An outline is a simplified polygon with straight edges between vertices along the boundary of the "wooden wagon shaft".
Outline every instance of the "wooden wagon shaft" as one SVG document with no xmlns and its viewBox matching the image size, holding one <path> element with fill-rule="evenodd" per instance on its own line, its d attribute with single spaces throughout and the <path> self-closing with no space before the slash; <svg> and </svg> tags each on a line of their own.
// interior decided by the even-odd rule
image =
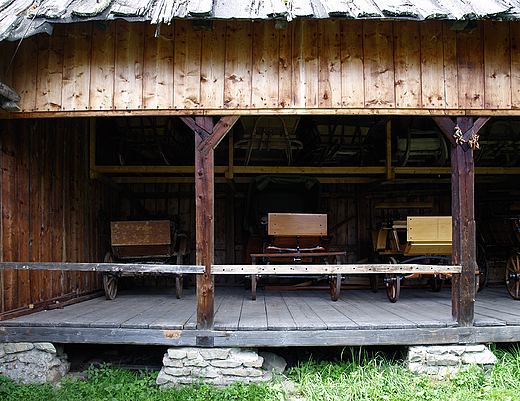
<svg viewBox="0 0 520 401">
<path fill-rule="evenodd" d="M 115 263 L 69 263 L 47 262 L 0 262 L 0 270 L 4 269 L 21 270 L 51 270 L 74 271 L 103 272 L 126 273 L 162 273 L 166 274 L 173 273 L 202 273 L 206 270 L 204 266 L 194 265 L 181 265 L 159 264 L 137 264 L 127 263 L 123 264 Z"/>
<path fill-rule="evenodd" d="M 412 264 L 348 264 L 344 265 L 338 264 L 271 264 L 267 265 L 212 265 L 212 274 L 270 274 L 274 275 L 281 274 L 363 274 L 371 273 L 426 274 L 447 274 L 460 273 L 462 269 L 460 265 L 434 265 Z"/>
</svg>

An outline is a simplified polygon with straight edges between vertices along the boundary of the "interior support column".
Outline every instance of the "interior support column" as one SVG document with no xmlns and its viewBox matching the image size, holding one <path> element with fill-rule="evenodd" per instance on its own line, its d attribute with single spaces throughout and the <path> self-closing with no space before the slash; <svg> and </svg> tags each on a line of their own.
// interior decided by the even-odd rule
<svg viewBox="0 0 520 401">
<path fill-rule="evenodd" d="M 462 265 L 462 273 L 454 274 L 452 280 L 452 315 L 461 326 L 472 326 L 474 319 L 474 309 L 476 286 L 476 259 L 474 203 L 474 164 L 473 151 L 470 147 L 466 152 L 462 146 L 454 146 L 451 152 L 452 182 L 452 204 L 453 236 L 452 255 L 453 263 Z M 461 132 L 466 132 L 473 127 L 473 117 L 461 117 L 456 120 Z"/>
<path fill-rule="evenodd" d="M 196 207 L 196 261 L 197 265 L 204 265 L 206 269 L 205 274 L 198 274 L 196 278 L 197 292 L 197 328 L 200 330 L 209 330 L 213 328 L 214 314 L 214 278 L 210 271 L 214 260 L 214 152 L 212 148 L 206 152 L 202 152 L 199 148 L 203 140 L 202 136 L 195 134 L 195 185 Z M 198 126 L 202 127 L 208 132 L 213 132 L 213 122 L 211 117 L 196 117 L 195 121 Z"/>
</svg>

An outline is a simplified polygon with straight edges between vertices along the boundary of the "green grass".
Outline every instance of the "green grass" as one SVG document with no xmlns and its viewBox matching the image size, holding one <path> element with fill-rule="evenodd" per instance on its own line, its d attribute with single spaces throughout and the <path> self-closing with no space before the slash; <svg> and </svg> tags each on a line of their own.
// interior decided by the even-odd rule
<svg viewBox="0 0 520 401">
<path fill-rule="evenodd" d="M 370 355 L 360 348 L 347 357 L 333 362 L 316 362 L 312 359 L 288 370 L 288 378 L 296 384 L 296 391 L 288 395 L 279 377 L 269 384 L 252 384 L 248 386 L 239 383 L 219 389 L 204 383 L 161 391 L 155 383 L 157 372 L 132 372 L 106 364 L 88 371 L 88 381 L 65 381 L 59 389 L 49 384 L 39 385 L 35 384 L 25 385 L 0 377 L 0 400 L 76 401 L 87 400 L 154 400 L 191 401 L 214 400 L 218 401 L 299 400 L 312 401 L 343 400 L 487 400 L 520 401 L 520 347 L 513 347 L 508 350 L 494 349 L 499 361 L 493 370 L 486 372 L 477 366 L 472 366 L 444 380 L 435 380 L 414 375 L 403 368 L 403 362 L 385 357 L 380 354 Z"/>
</svg>

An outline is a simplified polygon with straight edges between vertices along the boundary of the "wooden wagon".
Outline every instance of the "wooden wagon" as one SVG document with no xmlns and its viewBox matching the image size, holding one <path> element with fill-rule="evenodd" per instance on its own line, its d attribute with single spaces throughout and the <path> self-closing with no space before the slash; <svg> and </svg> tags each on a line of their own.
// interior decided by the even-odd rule
<svg viewBox="0 0 520 401">
<path fill-rule="evenodd" d="M 386 273 L 384 279 L 384 283 L 388 298 L 392 302 L 396 302 L 400 296 L 401 281 L 404 279 L 421 278 L 425 275 L 429 280 L 433 291 L 437 292 L 441 290 L 446 279 L 452 276 L 442 272 L 442 265 L 451 265 L 452 241 L 452 223 L 451 216 L 409 216 L 404 220 L 396 220 L 383 224 L 381 228 L 373 233 L 374 250 L 381 260 L 394 264 L 401 263 L 420 262 L 439 266 L 438 272 L 429 273 L 428 275 L 415 273 L 406 274 Z M 379 285 L 379 275 L 371 275 L 371 290 L 376 292 Z"/>
<path fill-rule="evenodd" d="M 164 264 L 183 265 L 185 255 L 189 254 L 189 244 L 188 235 L 179 231 L 175 226 L 175 222 L 170 220 L 149 220 L 145 221 L 111 221 L 111 246 L 112 250 L 105 255 L 104 263 L 130 263 L 154 266 Z M 112 299 L 116 297 L 119 278 L 125 276 L 167 274 L 169 273 L 158 273 L 158 269 L 150 269 L 148 273 L 145 268 L 138 271 L 121 269 L 117 271 L 103 273 L 103 284 L 107 299 Z M 180 299 L 182 295 L 183 283 L 183 272 L 175 273 L 176 296 Z"/>
<path fill-rule="evenodd" d="M 478 232 L 477 255 L 477 262 L 479 269 L 488 267 L 490 260 L 495 265 L 505 265 L 505 282 L 507 290 L 511 297 L 516 300 L 520 300 L 520 217 L 495 217 L 488 219 L 480 220 L 477 225 Z"/>
</svg>

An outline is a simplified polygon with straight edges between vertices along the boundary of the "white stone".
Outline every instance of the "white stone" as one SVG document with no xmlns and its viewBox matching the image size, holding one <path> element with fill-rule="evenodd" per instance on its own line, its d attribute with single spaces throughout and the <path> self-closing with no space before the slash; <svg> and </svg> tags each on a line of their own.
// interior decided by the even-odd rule
<svg viewBox="0 0 520 401">
<path fill-rule="evenodd" d="M 186 352 L 187 352 L 185 348 L 169 348 L 167 352 L 167 354 L 168 358 L 173 359 L 181 359 L 186 358 Z"/>
<path fill-rule="evenodd" d="M 262 367 L 264 360 L 265 359 L 261 356 L 258 356 L 257 360 L 256 361 L 244 362 L 243 365 L 245 367 L 251 367 L 258 368 Z"/>
<path fill-rule="evenodd" d="M 284 358 L 270 352 L 261 352 L 260 354 L 264 359 L 262 367 L 267 371 L 271 371 L 276 374 L 280 374 L 284 372 L 287 364 Z"/>
<path fill-rule="evenodd" d="M 221 374 L 227 376 L 236 376 L 245 377 L 249 376 L 249 371 L 248 369 L 240 368 L 232 368 L 230 369 L 223 369 L 221 370 Z"/>
<path fill-rule="evenodd" d="M 51 353 L 53 354 L 57 354 L 57 351 L 55 347 L 52 343 L 35 343 L 34 345 L 35 349 L 45 352 Z"/>
<path fill-rule="evenodd" d="M 183 367 L 184 365 L 182 360 L 178 359 L 170 359 L 166 357 L 164 358 L 163 359 L 163 365 L 169 367 Z"/>
<path fill-rule="evenodd" d="M 28 351 L 33 349 L 34 345 L 31 343 L 8 343 L 4 345 L 4 350 L 6 354 L 10 354 Z"/>
<path fill-rule="evenodd" d="M 238 367 L 242 365 L 242 363 L 237 361 L 231 360 L 211 360 L 210 363 L 212 366 L 222 368 L 234 368 Z"/>
<path fill-rule="evenodd" d="M 181 368 L 177 368 L 165 367 L 163 368 L 165 373 L 172 376 L 190 376 L 191 374 L 191 369 L 186 367 Z"/>
<path fill-rule="evenodd" d="M 196 376 L 196 377 L 204 379 L 205 378 L 209 378 L 213 379 L 218 377 L 220 376 L 220 372 L 216 369 L 214 369 L 210 367 L 206 368 L 193 368 L 192 371 L 192 376 Z"/>
<path fill-rule="evenodd" d="M 190 348 L 186 350 L 186 358 L 189 359 L 197 359 L 201 358 L 198 350 L 191 348 Z"/>
<path fill-rule="evenodd" d="M 468 364 L 491 365 L 495 365 L 497 362 L 497 357 L 488 349 L 483 350 L 485 351 L 479 352 L 466 353 L 462 355 L 462 360 L 464 364 Z"/>
<path fill-rule="evenodd" d="M 429 366 L 455 366 L 461 364 L 461 359 L 459 356 L 447 353 L 445 354 L 432 354 L 426 355 L 426 359 L 425 363 Z"/>
<path fill-rule="evenodd" d="M 200 349 L 199 352 L 202 357 L 207 360 L 209 360 L 218 359 L 223 360 L 227 358 L 231 350 L 230 348 L 209 348 L 207 349 Z"/>
<path fill-rule="evenodd" d="M 252 362 L 258 360 L 258 353 L 250 349 L 246 349 L 234 348 L 229 351 L 231 352 L 230 353 L 229 358 L 238 361 L 242 363 L 247 362 Z"/>
<path fill-rule="evenodd" d="M 210 362 L 203 359 L 199 357 L 200 358 L 192 359 L 188 359 L 184 361 L 184 366 L 204 367 L 208 366 L 210 363 Z"/>
<path fill-rule="evenodd" d="M 162 368 L 157 377 L 156 382 L 157 385 L 162 385 L 166 383 L 170 382 L 171 376 L 170 376 L 166 373 L 164 368 Z"/>
<path fill-rule="evenodd" d="M 467 345 L 465 348 L 465 352 L 483 352 L 489 349 L 483 344 L 474 344 L 472 345 Z"/>
</svg>

